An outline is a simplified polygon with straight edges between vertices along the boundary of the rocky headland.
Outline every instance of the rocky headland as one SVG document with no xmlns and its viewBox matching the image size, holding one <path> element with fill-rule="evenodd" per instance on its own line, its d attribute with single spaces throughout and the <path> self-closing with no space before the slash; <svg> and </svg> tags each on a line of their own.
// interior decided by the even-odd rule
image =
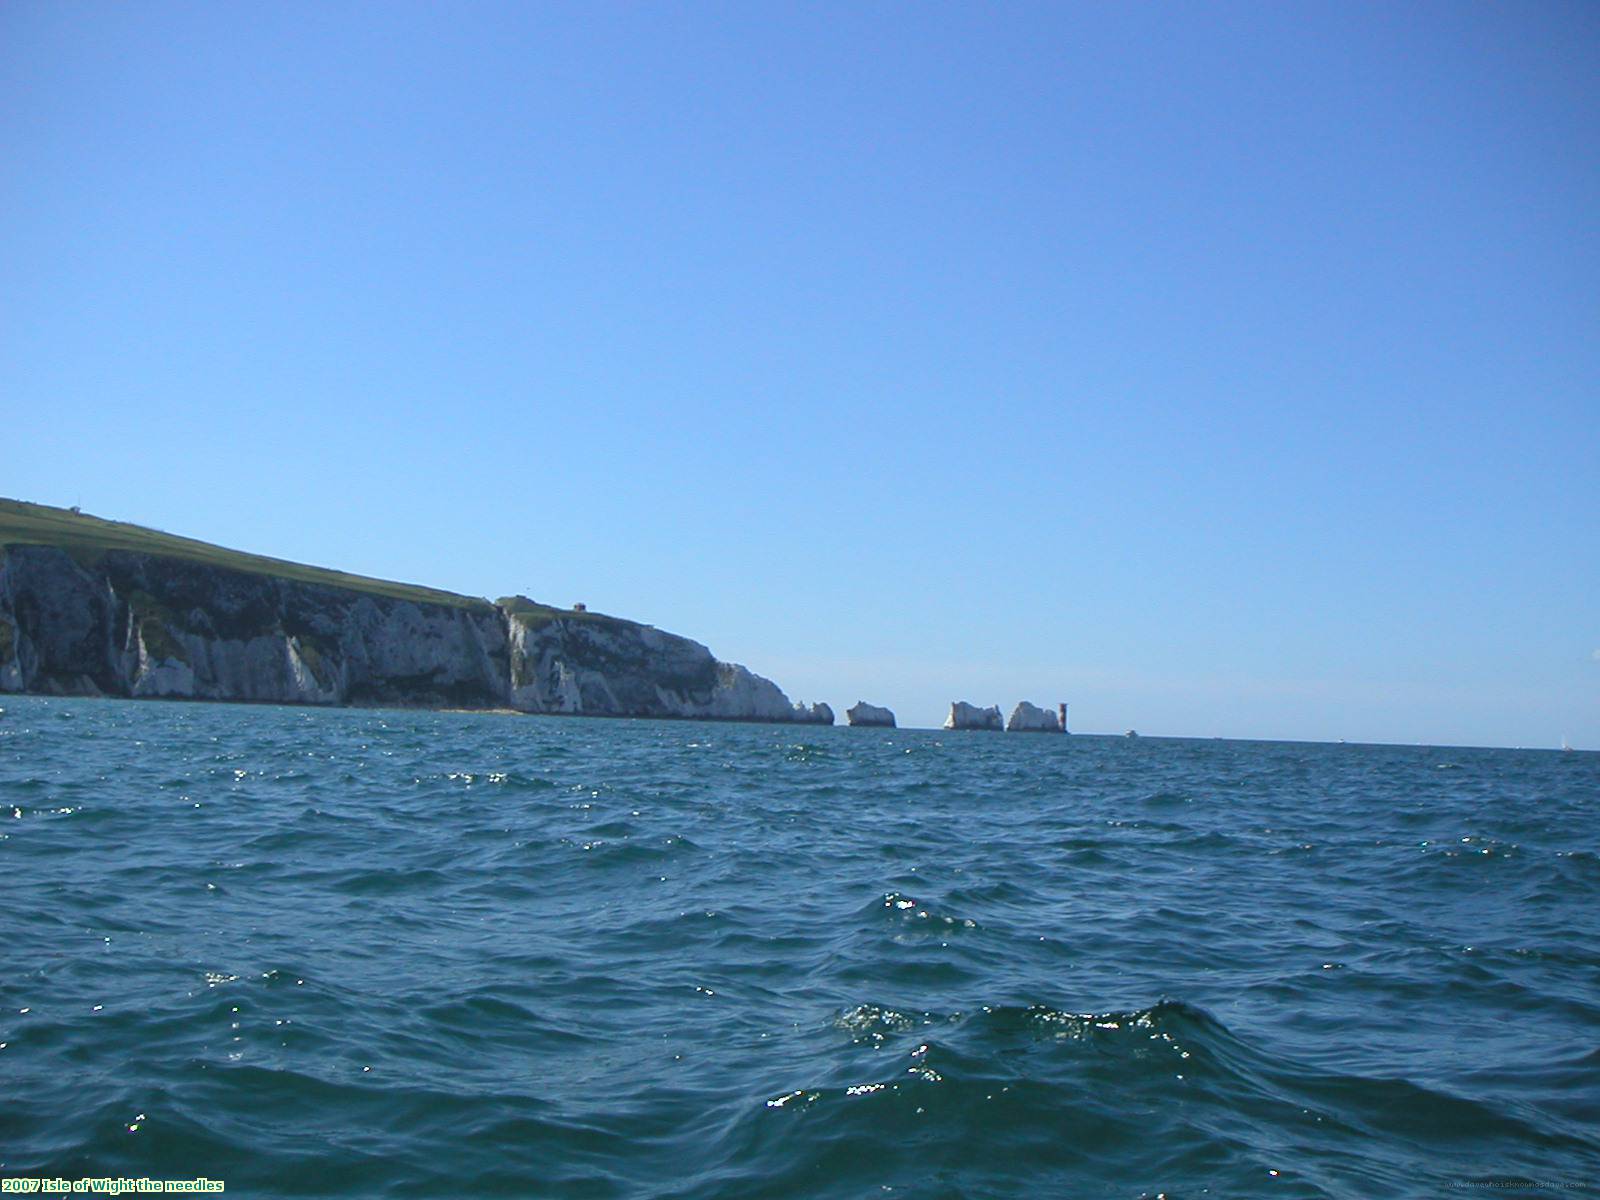
<svg viewBox="0 0 1600 1200">
<path fill-rule="evenodd" d="M 494 602 L 264 558 L 47 506 L 0 500 L 0 691 L 327 705 L 387 705 L 613 716 L 664 717 L 833 724 L 828 705 L 794 705 L 777 685 L 737 664 L 719 662 L 703 644 L 644 624 L 583 610 L 554 608 L 517 595 Z"/>
</svg>

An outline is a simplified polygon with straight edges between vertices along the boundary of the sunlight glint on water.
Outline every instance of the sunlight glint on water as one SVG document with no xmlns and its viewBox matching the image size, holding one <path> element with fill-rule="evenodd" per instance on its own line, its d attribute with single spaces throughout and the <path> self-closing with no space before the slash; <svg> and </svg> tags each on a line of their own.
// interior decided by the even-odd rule
<svg viewBox="0 0 1600 1200">
<path fill-rule="evenodd" d="M 974 734 L 6 698 L 0 725 L 0 1088 L 0 1175 L 216 1177 L 242 1195 L 927 1196 L 1434 1196 L 1460 1183 L 1600 1181 L 1600 755 L 1536 752 Z"/>
</svg>

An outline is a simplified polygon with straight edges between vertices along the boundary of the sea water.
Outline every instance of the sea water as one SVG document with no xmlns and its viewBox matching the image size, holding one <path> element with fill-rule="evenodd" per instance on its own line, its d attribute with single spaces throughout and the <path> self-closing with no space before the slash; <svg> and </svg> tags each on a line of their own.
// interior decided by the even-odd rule
<svg viewBox="0 0 1600 1200">
<path fill-rule="evenodd" d="M 210 1179 L 243 1196 L 864 1197 L 1438 1197 L 1514 1186 L 1524 1196 L 1600 1191 L 1600 755 L 1498 750 L 1016 735 L 3 697 L 0 737 L 0 1176 L 63 1179 Z"/>
</svg>

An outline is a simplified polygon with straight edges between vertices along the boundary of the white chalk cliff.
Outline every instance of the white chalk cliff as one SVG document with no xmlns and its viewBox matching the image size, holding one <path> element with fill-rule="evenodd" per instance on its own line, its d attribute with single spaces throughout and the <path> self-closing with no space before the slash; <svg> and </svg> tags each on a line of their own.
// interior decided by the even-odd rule
<svg viewBox="0 0 1600 1200">
<path fill-rule="evenodd" d="M 861 726 L 896 727 L 895 714 L 887 708 L 871 705 L 864 701 L 860 701 L 845 712 L 849 726 Z"/>
<path fill-rule="evenodd" d="M 1057 713 L 1040 708 L 1027 701 L 1017 703 L 1006 724 L 1006 731 L 1037 732 L 1062 732 Z"/>
<path fill-rule="evenodd" d="M 1001 710 L 998 705 L 985 708 L 980 708 L 966 702 L 958 701 L 952 703 L 950 712 L 944 723 L 943 728 L 953 730 L 1002 730 Z"/>
<path fill-rule="evenodd" d="M 720 662 L 700 643 L 635 622 L 579 611 L 553 609 L 516 596 L 497 603 L 463 597 L 435 603 L 134 551 L 107 550 L 81 560 L 53 546 L 13 544 L 0 547 L 0 691 L 313 704 L 365 704 L 518 709 L 526 712 L 833 723 L 827 705 L 796 706 L 775 684 L 738 665 Z"/>
</svg>

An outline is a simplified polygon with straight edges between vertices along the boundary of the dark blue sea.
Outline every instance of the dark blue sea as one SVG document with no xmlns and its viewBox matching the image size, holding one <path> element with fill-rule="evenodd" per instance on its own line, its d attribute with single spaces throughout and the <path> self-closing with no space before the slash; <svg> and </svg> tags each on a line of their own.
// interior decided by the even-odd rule
<svg viewBox="0 0 1600 1200">
<path fill-rule="evenodd" d="M 299 1197 L 1422 1197 L 1600 1192 L 1600 754 L 1500 750 L 1012 735 L 48 699 L 0 698 L 0 1176 L 222 1180 L 229 1195 Z"/>
</svg>

